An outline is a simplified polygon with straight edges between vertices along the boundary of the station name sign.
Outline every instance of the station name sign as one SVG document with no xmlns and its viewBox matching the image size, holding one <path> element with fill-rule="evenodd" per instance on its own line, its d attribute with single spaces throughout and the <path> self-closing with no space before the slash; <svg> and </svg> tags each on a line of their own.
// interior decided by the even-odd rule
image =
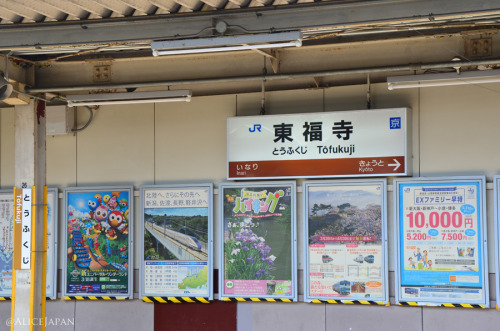
<svg viewBox="0 0 500 331">
<path fill-rule="evenodd" d="M 277 115 L 230 117 L 227 121 L 227 177 L 232 180 L 243 179 L 331 177 L 398 176 L 407 175 L 409 171 L 407 162 L 408 146 L 409 109 L 405 108 L 389 109 L 365 110 Z"/>
</svg>

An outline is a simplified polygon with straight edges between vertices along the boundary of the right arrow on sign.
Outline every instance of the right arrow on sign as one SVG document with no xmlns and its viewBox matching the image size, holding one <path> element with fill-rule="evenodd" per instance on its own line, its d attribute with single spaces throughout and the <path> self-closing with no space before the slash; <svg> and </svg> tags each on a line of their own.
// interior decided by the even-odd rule
<svg viewBox="0 0 500 331">
<path fill-rule="evenodd" d="M 395 171 L 399 168 L 401 164 L 395 159 L 393 159 L 395 163 L 391 164 L 388 164 L 388 166 L 393 166 L 396 167 L 392 170 Z"/>
</svg>

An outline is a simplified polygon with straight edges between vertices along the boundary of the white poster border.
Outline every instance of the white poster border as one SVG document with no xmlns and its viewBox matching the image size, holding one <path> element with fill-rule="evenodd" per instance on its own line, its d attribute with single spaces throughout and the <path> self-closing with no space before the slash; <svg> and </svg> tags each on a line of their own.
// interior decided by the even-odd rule
<svg viewBox="0 0 500 331">
<path fill-rule="evenodd" d="M 499 309 L 500 305 L 500 286 L 499 288 L 500 280 L 500 209 L 500 201 L 499 203 L 500 195 L 500 175 L 493 176 L 494 206 L 494 223 L 495 245 L 495 277 L 496 299 L 496 308 Z"/>
<path fill-rule="evenodd" d="M 237 298 L 250 299 L 256 298 L 265 300 L 270 299 L 293 301 L 298 301 L 297 253 L 297 246 L 296 209 L 297 208 L 296 201 L 297 190 L 295 181 L 276 181 L 270 182 L 258 181 L 256 182 L 223 182 L 219 184 L 218 192 L 219 194 L 219 239 L 218 243 L 219 247 L 219 293 L 218 298 L 223 301 Z M 247 295 L 243 294 L 229 295 L 224 294 L 225 267 L 224 260 L 224 188 L 231 188 L 276 187 L 290 186 L 291 195 L 291 266 L 292 296 L 278 295 Z"/>
<path fill-rule="evenodd" d="M 485 176 L 452 176 L 448 177 L 421 177 L 402 179 L 394 179 L 393 184 L 393 198 L 394 204 L 393 208 L 394 236 L 394 256 L 396 269 L 395 272 L 395 301 L 396 305 L 404 305 L 410 302 L 420 306 L 442 306 L 446 304 L 457 305 L 476 305 L 483 308 L 489 308 L 489 294 L 487 246 L 486 201 L 486 180 Z M 401 251 L 400 224 L 399 216 L 400 208 L 400 199 L 399 197 L 400 185 L 405 184 L 439 184 L 456 183 L 459 182 L 465 184 L 471 183 L 479 185 L 479 189 L 478 196 L 480 208 L 480 221 L 482 242 L 478 242 L 478 247 L 482 247 L 482 257 L 480 262 L 482 266 L 482 296 L 481 300 L 455 300 L 447 299 L 441 300 L 437 299 L 431 300 L 412 300 L 402 297 L 401 288 L 401 267 L 400 258 Z"/>
<path fill-rule="evenodd" d="M 141 207 L 140 211 L 139 238 L 140 260 L 139 275 L 139 297 L 179 297 L 179 293 L 162 293 L 146 292 L 145 287 L 145 270 L 144 265 L 145 261 L 144 256 L 144 219 L 145 201 L 144 197 L 147 190 L 153 190 L 200 189 L 208 189 L 208 249 L 208 273 L 207 277 L 208 287 L 208 296 L 203 296 L 196 294 L 183 294 L 182 297 L 190 297 L 188 298 L 202 297 L 208 300 L 213 300 L 214 293 L 213 266 L 213 200 L 213 183 L 201 183 L 198 184 L 145 185 L 140 188 Z"/>
<path fill-rule="evenodd" d="M 384 282 L 383 297 L 362 298 L 362 301 L 389 303 L 388 257 L 387 222 L 387 179 L 369 179 L 367 180 L 346 180 L 324 181 L 307 181 L 303 183 L 303 188 L 302 192 L 303 196 L 303 246 L 304 266 L 303 270 L 304 288 L 304 302 L 311 302 L 314 300 L 334 300 L 343 302 L 356 300 L 360 301 L 359 297 L 350 296 L 332 297 L 314 296 L 310 294 L 309 280 L 309 243 L 308 234 L 309 230 L 308 217 L 308 192 L 310 187 L 335 186 L 375 186 L 380 185 L 382 190 L 381 194 L 382 220 L 382 254 L 383 258 L 382 269 L 382 277 Z"/>
<path fill-rule="evenodd" d="M 47 228 L 47 232 L 52 231 L 51 240 L 47 245 L 52 245 L 52 253 L 50 256 L 47 251 L 47 257 L 49 268 L 51 269 L 52 277 L 46 279 L 46 285 L 51 288 L 46 290 L 46 297 L 54 301 L 57 297 L 57 269 L 58 263 L 57 259 L 58 245 L 58 226 L 57 228 L 58 220 L 58 188 L 47 188 L 47 197 L 49 206 L 51 206 L 52 210 L 51 227 Z M 13 190 L 0 190 L 0 196 L 8 197 L 8 199 L 12 199 L 12 207 L 14 208 Z M 8 298 L 12 296 L 12 291 L 3 291 L 0 297 L 4 298 Z M 12 224 L 14 221 L 12 218 Z"/>
<path fill-rule="evenodd" d="M 67 218 L 68 212 L 68 195 L 71 193 L 83 193 L 101 191 L 107 191 L 111 192 L 118 191 L 127 191 L 129 195 L 129 199 L 128 206 L 130 218 L 128 224 L 128 259 L 129 263 L 128 278 L 128 290 L 126 294 L 125 293 L 116 295 L 115 294 L 79 293 L 68 293 L 67 288 L 67 267 L 68 259 L 65 255 L 62 261 L 62 271 L 61 290 L 63 299 L 79 297 L 114 297 L 133 300 L 133 284 L 134 268 L 133 264 L 134 258 L 133 254 L 134 250 L 134 195 L 134 191 L 133 186 L 125 185 L 119 185 L 115 186 L 75 187 L 63 188 L 63 215 L 61 221 L 64 227 L 63 248 L 63 253 L 68 251 L 67 243 L 68 233 L 68 222 Z"/>
</svg>

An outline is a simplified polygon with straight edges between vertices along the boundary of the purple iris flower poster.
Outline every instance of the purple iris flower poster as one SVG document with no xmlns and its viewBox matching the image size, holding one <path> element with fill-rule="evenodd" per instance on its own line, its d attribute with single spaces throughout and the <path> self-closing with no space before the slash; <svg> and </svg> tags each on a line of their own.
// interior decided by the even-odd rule
<svg viewBox="0 0 500 331">
<path fill-rule="evenodd" d="M 219 191 L 221 207 L 221 237 L 223 241 L 221 245 L 220 260 L 222 264 L 220 274 L 220 295 L 223 300 L 231 300 L 231 298 L 245 298 L 280 299 L 284 301 L 296 301 L 296 267 L 295 194 L 296 190 L 295 183 L 283 183 L 221 184 Z"/>
</svg>

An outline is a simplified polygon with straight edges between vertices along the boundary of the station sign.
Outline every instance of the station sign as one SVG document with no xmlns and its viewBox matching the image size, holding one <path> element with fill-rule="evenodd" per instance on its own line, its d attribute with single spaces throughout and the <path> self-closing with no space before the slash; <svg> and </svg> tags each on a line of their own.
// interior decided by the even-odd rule
<svg viewBox="0 0 500 331">
<path fill-rule="evenodd" d="M 25 269 L 29 270 L 31 265 L 31 227 L 32 215 L 31 196 L 32 192 L 31 189 L 16 189 L 14 191 L 14 248 L 14 252 L 21 252 L 20 256 L 16 253 L 14 257 L 13 268 L 17 270 L 21 269 Z"/>
<path fill-rule="evenodd" d="M 234 180 L 242 179 L 336 177 L 393 176 L 405 176 L 410 172 L 407 158 L 409 147 L 408 133 L 409 123 L 409 109 L 405 108 L 386 109 L 275 115 L 233 117 L 227 119 L 227 178 Z"/>
</svg>

